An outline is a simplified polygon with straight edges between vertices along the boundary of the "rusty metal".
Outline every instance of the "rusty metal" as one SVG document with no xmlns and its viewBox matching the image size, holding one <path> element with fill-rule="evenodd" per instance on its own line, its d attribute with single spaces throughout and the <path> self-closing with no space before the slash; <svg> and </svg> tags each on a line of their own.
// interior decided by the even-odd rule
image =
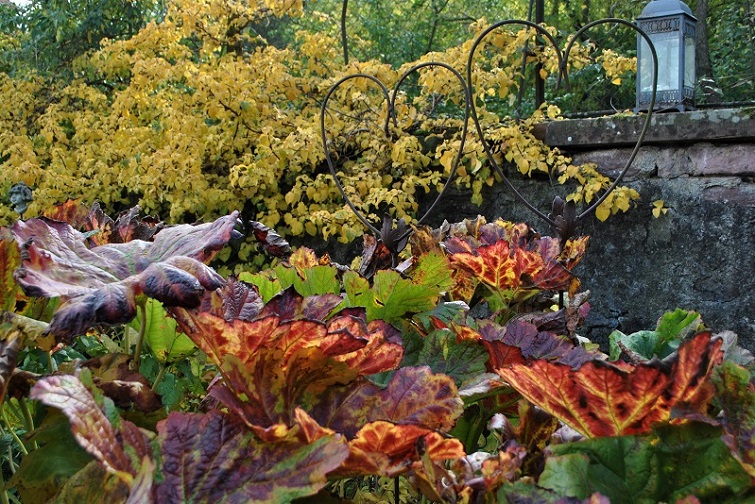
<svg viewBox="0 0 755 504">
<path fill-rule="evenodd" d="M 355 206 L 348 197 L 338 177 L 336 168 L 329 150 L 326 123 L 329 102 L 334 92 L 345 82 L 351 79 L 362 78 L 370 80 L 381 92 L 388 107 L 384 129 L 385 140 L 390 140 L 390 122 L 396 127 L 398 123 L 395 110 L 396 101 L 400 88 L 409 76 L 426 67 L 440 67 L 450 71 L 459 82 L 465 101 L 464 119 L 459 148 L 454 158 L 452 168 L 443 187 L 431 205 L 418 220 L 417 224 L 423 223 L 438 205 L 454 178 L 463 153 L 470 118 L 474 123 L 475 128 L 490 164 L 506 186 L 522 204 L 550 226 L 564 241 L 572 235 L 578 222 L 590 215 L 613 191 L 620 184 L 637 155 L 651 123 L 652 111 L 656 98 L 658 66 L 657 54 L 647 34 L 633 23 L 619 18 L 607 18 L 588 23 L 569 39 L 564 52 L 560 51 L 554 37 L 541 25 L 525 20 L 505 20 L 492 24 L 475 39 L 467 60 L 466 79 L 456 70 L 447 64 L 439 62 L 427 62 L 416 65 L 402 75 L 391 93 L 379 79 L 367 74 L 354 74 L 344 77 L 331 86 L 322 103 L 320 118 L 322 144 L 329 169 L 339 191 L 349 207 L 372 234 L 384 242 L 403 243 L 411 231 L 399 232 L 392 228 L 387 230 L 384 224 L 381 229 L 371 223 Z M 559 71 L 556 86 L 557 90 L 563 82 L 568 88 L 569 84 L 567 65 L 570 52 L 575 42 L 587 31 L 596 26 L 609 23 L 624 25 L 634 30 L 648 42 L 653 59 L 654 75 L 650 106 L 633 151 L 618 176 L 599 198 L 582 212 L 577 212 L 572 202 L 567 204 L 557 196 L 548 215 L 533 205 L 511 182 L 502 168 L 495 160 L 490 143 L 485 138 L 478 117 L 473 97 L 472 74 L 475 53 L 482 42 L 490 33 L 502 27 L 512 25 L 522 25 L 536 30 L 538 36 L 551 45 L 557 55 Z M 401 250 L 391 250 L 395 255 Z"/>
</svg>

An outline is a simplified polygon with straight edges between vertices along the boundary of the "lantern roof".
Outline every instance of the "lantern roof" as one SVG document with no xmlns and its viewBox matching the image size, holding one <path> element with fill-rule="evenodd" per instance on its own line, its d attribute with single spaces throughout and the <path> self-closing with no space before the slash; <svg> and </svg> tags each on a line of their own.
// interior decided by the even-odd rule
<svg viewBox="0 0 755 504">
<path fill-rule="evenodd" d="M 647 18 L 653 18 L 674 15 L 685 14 L 696 20 L 691 10 L 685 3 L 679 0 L 651 0 L 645 7 L 638 19 Z"/>
</svg>

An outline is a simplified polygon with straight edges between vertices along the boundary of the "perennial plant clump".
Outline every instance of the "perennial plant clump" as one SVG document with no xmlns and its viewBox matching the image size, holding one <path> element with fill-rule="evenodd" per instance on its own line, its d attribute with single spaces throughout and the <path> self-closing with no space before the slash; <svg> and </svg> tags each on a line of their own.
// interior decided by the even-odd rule
<svg viewBox="0 0 755 504">
<path fill-rule="evenodd" d="M 712 334 L 693 311 L 677 310 L 664 316 L 654 331 L 612 335 L 610 356 L 578 334 L 590 305 L 574 270 L 587 250 L 587 236 L 568 240 L 539 235 L 527 225 L 479 218 L 432 228 L 415 227 L 396 266 L 350 269 L 304 247 L 293 250 L 276 232 L 258 222 L 242 223 L 235 212 L 208 224 L 169 226 L 131 211 L 113 220 L 71 201 L 52 218 L 31 219 L 3 229 L 0 247 L 4 339 L 2 343 L 3 431 L 9 436 L 4 495 L 27 502 L 75 499 L 90 502 L 291 502 L 301 498 L 415 502 L 496 502 L 513 500 L 595 502 L 738 502 L 753 497 L 755 408 L 752 355 L 737 346 L 731 333 Z M 223 278 L 206 264 L 246 228 L 275 259 L 271 269 Z M 390 253 L 383 242 L 367 236 L 362 265 L 377 264 Z"/>
</svg>

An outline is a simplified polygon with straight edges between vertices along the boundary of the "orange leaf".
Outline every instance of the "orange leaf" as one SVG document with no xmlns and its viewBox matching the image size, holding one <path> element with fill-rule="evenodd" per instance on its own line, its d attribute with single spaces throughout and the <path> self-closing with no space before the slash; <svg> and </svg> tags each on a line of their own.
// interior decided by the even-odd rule
<svg viewBox="0 0 755 504">
<path fill-rule="evenodd" d="M 404 350 L 401 344 L 389 341 L 391 334 L 396 331 L 388 324 L 381 320 L 376 320 L 366 324 L 362 319 L 352 316 L 343 315 L 336 317 L 328 322 L 328 337 L 344 333 L 352 337 L 356 341 L 366 341 L 366 343 L 352 351 L 338 355 L 337 359 L 347 363 L 353 369 L 358 370 L 360 375 L 368 375 L 395 369 L 399 366 L 404 354 Z"/>
<path fill-rule="evenodd" d="M 397 425 L 384 421 L 377 421 L 366 424 L 349 443 L 350 455 L 337 472 L 339 476 L 376 475 L 392 477 L 405 472 L 413 462 L 420 458 L 417 448 L 418 439 L 423 438 L 429 457 L 434 460 L 442 460 L 459 458 L 465 456 L 463 447 L 458 439 L 446 439 L 434 432 L 424 428 L 412 425 Z"/>
<path fill-rule="evenodd" d="M 505 289 L 515 287 L 518 279 L 516 273 L 516 260 L 512 257 L 508 242 L 500 241 L 490 246 L 481 247 L 477 250 L 478 254 L 466 253 L 459 253 L 451 256 L 451 261 L 464 267 L 473 273 L 481 281 L 494 288 Z"/>
<path fill-rule="evenodd" d="M 567 365 L 543 360 L 535 360 L 528 364 L 516 364 L 496 370 L 502 378 L 529 400 L 586 436 L 608 436 L 627 435 L 648 432 L 653 423 L 669 420 L 672 407 L 692 402 L 697 394 L 704 386 L 713 368 L 721 359 L 721 339 L 711 339 L 710 333 L 702 333 L 682 344 L 672 360 L 655 360 L 634 366 L 614 364 L 598 360 L 589 361 L 576 370 Z"/>
</svg>

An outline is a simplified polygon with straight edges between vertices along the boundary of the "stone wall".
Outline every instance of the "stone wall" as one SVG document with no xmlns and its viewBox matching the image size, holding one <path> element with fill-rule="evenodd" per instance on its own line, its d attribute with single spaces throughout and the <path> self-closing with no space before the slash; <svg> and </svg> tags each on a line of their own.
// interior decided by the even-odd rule
<svg viewBox="0 0 755 504">
<path fill-rule="evenodd" d="M 592 310 L 582 333 L 605 345 L 609 333 L 617 328 L 625 332 L 654 328 L 660 314 L 678 307 L 700 311 L 706 324 L 714 331 L 732 330 L 739 334 L 741 345 L 755 352 L 755 109 L 738 109 L 656 114 L 649 134 L 625 180 L 626 184 L 638 190 L 641 198 L 636 207 L 626 214 L 614 216 L 603 224 L 592 217 L 582 224 L 580 232 L 592 236 L 587 256 L 577 271 L 585 287 L 592 292 Z M 604 173 L 614 176 L 621 170 L 641 127 L 642 117 L 633 117 L 559 121 L 549 124 L 543 133 L 547 143 L 565 150 L 578 162 L 595 162 Z M 486 192 L 481 208 L 470 204 L 468 194 L 457 192 L 447 195 L 431 220 L 433 225 L 479 215 L 525 221 L 537 228 L 545 225 L 510 195 L 501 184 Z M 556 191 L 546 180 L 525 180 L 517 183 L 524 194 L 543 210 L 548 211 Z M 670 211 L 656 220 L 652 215 L 652 202 L 663 198 Z"/>
</svg>

